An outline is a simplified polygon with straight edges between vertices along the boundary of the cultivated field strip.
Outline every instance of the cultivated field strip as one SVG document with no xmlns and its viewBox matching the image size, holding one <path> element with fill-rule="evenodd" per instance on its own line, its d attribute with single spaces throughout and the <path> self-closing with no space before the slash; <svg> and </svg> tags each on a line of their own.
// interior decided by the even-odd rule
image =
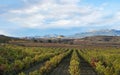
<svg viewBox="0 0 120 75">
<path fill-rule="evenodd" d="M 74 51 L 73 49 L 73 52 L 71 58 L 69 67 L 69 71 L 70 75 L 80 75 L 80 61 L 78 56 L 75 49 Z"/>
<path fill-rule="evenodd" d="M 49 75 L 49 74 L 53 69 L 57 67 L 57 65 L 59 65 L 61 61 L 71 53 L 71 50 L 68 50 L 68 51 L 60 54 L 53 57 L 48 61 L 46 61 L 44 65 L 41 67 L 40 68 L 40 69 L 34 71 L 29 73 L 29 75 Z"/>
<path fill-rule="evenodd" d="M 80 55 L 86 59 L 92 66 L 93 67 L 94 67 L 98 74 L 99 75 L 120 75 L 120 49 L 118 48 L 104 48 L 106 49 L 102 48 L 104 49 L 100 48 L 99 49 L 97 48 L 90 49 L 88 48 L 89 49 L 85 48 L 87 49 L 82 49 L 79 51 Z"/>
<path fill-rule="evenodd" d="M 120 63 L 120 49 L 118 48 L 97 48 L 85 48 L 77 49 L 59 48 L 35 47 L 27 47 L 12 45 L 3 45 L 5 46 L 0 46 L 0 75 L 120 75 Z"/>
<path fill-rule="evenodd" d="M 51 60 L 49 59 L 55 56 L 65 52 L 69 50 L 64 50 L 57 53 L 55 53 L 51 56 L 50 54 L 48 57 L 48 54 L 46 59 L 46 57 L 42 57 L 43 61 L 40 62 L 35 64 L 36 65 L 33 65 L 29 68 L 25 70 L 22 71 L 27 75 L 29 75 L 29 71 L 30 72 L 37 70 L 44 65 L 45 62 Z"/>
<path fill-rule="evenodd" d="M 78 55 L 80 59 L 80 75 L 97 75 L 97 74 L 93 68 L 81 55 L 77 52 Z"/>
<path fill-rule="evenodd" d="M 52 71 L 51 71 L 49 75 L 70 75 L 68 70 L 69 68 L 69 64 L 71 56 L 72 53 L 71 53 L 66 57 L 64 58 L 56 68 Z"/>
</svg>

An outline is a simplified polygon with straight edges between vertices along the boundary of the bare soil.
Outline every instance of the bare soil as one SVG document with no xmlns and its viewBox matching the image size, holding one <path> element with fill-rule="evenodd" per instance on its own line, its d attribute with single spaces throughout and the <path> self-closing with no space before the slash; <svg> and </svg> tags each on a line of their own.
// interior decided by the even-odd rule
<svg viewBox="0 0 120 75">
<path fill-rule="evenodd" d="M 52 71 L 51 71 L 49 75 L 70 75 L 68 70 L 69 68 L 71 56 L 72 52 L 71 54 L 64 58 L 58 66 Z"/>
<path fill-rule="evenodd" d="M 80 67 L 81 71 L 80 69 L 80 75 L 97 75 L 97 74 L 93 67 L 81 56 L 79 56 L 81 55 L 77 52 L 80 59 Z"/>
</svg>

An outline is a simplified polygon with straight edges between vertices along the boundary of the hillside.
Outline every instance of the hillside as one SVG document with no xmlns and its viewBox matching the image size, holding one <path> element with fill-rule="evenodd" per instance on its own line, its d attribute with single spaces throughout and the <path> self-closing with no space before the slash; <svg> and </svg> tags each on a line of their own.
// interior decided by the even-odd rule
<svg viewBox="0 0 120 75">
<path fill-rule="evenodd" d="M 0 35 L 0 43 L 6 43 L 12 40 L 19 40 L 19 38 L 11 37 L 3 35 Z"/>
<path fill-rule="evenodd" d="M 120 36 L 94 36 L 92 37 L 87 37 L 80 39 L 82 40 L 91 42 L 95 42 L 98 43 L 96 42 L 106 43 L 104 42 L 113 43 L 120 43 Z"/>
<path fill-rule="evenodd" d="M 87 37 L 79 39 L 75 39 L 73 42 L 74 44 L 85 45 L 93 45 L 98 46 L 96 45 L 108 46 L 112 46 L 119 47 L 120 45 L 120 36 L 93 36 L 91 37 Z"/>
<path fill-rule="evenodd" d="M 113 30 L 109 30 L 105 29 L 107 30 L 100 30 L 92 31 L 88 32 L 78 33 L 75 34 L 70 36 L 72 38 L 81 38 L 95 36 L 120 36 L 120 30 L 116 30 L 112 29 Z"/>
<path fill-rule="evenodd" d="M 4 43 L 7 42 L 13 38 L 6 36 L 3 35 L 0 35 L 0 43 Z"/>
</svg>

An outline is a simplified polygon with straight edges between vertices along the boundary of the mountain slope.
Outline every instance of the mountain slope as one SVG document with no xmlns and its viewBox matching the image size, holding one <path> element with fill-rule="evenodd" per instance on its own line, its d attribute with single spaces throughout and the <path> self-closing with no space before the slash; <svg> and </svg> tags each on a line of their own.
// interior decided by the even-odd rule
<svg viewBox="0 0 120 75">
<path fill-rule="evenodd" d="M 116 30 L 112 29 L 114 30 L 101 30 L 88 32 L 80 33 L 75 34 L 75 35 L 70 36 L 70 37 L 75 38 L 81 38 L 93 36 L 120 36 L 120 30 Z"/>
<path fill-rule="evenodd" d="M 80 39 L 82 40 L 92 42 L 102 42 L 115 43 L 120 43 L 120 36 L 94 36 L 92 37 L 87 37 Z"/>
<path fill-rule="evenodd" d="M 18 40 L 18 38 L 11 37 L 3 35 L 0 35 L 0 43 L 5 43 L 10 41 L 11 40 Z"/>
<path fill-rule="evenodd" d="M 106 46 L 110 47 L 108 46 L 120 47 L 120 36 L 90 36 L 92 37 L 88 37 L 77 39 L 76 38 L 73 42 L 74 44 L 85 45 L 93 45 L 97 46 L 98 45 Z"/>
</svg>

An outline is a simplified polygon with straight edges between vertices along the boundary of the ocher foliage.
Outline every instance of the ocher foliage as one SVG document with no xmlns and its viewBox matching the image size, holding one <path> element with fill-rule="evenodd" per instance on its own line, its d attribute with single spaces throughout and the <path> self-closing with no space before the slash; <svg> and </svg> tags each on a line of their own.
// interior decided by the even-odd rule
<svg viewBox="0 0 120 75">
<path fill-rule="evenodd" d="M 70 74 L 73 75 L 80 75 L 80 62 L 78 61 L 80 61 L 75 50 L 74 49 L 71 59 L 69 69 Z"/>
</svg>

